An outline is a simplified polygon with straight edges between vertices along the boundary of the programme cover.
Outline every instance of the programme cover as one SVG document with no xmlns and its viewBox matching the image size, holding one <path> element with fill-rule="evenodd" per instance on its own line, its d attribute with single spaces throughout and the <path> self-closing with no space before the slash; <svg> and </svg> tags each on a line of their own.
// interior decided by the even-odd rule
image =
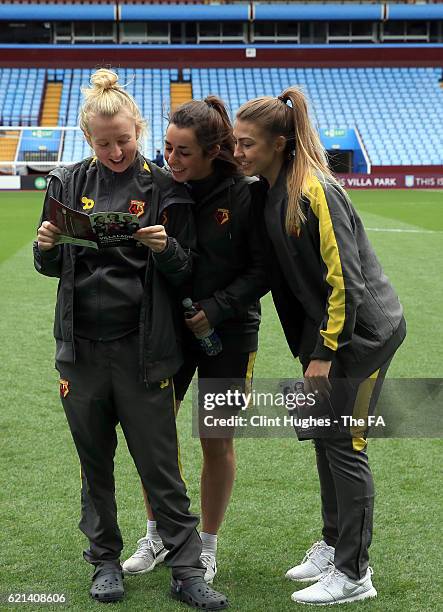
<svg viewBox="0 0 443 612">
<path fill-rule="evenodd" d="M 118 246 L 134 246 L 132 235 L 140 228 L 139 220 L 135 214 L 116 212 L 97 212 L 90 215 L 70 208 L 50 196 L 50 221 L 62 231 L 62 235 L 58 238 L 58 244 L 67 243 L 90 247 L 95 249 Z"/>
</svg>

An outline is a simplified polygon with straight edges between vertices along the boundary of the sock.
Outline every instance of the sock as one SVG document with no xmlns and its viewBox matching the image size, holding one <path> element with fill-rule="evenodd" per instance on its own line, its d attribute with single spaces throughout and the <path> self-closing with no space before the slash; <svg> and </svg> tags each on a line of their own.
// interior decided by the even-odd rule
<svg viewBox="0 0 443 612">
<path fill-rule="evenodd" d="M 157 531 L 157 525 L 156 520 L 152 521 L 148 519 L 147 524 L 147 529 L 146 538 L 149 539 L 154 542 L 160 542 L 162 541 Z"/>
<path fill-rule="evenodd" d="M 201 532 L 200 535 L 202 542 L 202 554 L 210 554 L 216 557 L 217 547 L 217 535 L 204 532 Z"/>
</svg>

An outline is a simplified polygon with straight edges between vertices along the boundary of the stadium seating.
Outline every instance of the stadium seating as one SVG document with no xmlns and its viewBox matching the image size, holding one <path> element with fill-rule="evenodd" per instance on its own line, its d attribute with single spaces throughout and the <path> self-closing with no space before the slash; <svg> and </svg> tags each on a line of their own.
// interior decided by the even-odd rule
<svg viewBox="0 0 443 612">
<path fill-rule="evenodd" d="M 6 126 L 21 126 L 38 125 L 39 121 L 39 115 L 44 87 L 45 81 L 46 70 L 31 68 L 27 69 L 11 68 L 0 68 L 0 90 L 2 94 L 0 97 L 0 124 Z"/>
<path fill-rule="evenodd" d="M 261 95 L 277 95 L 291 83 L 301 87 L 309 97 L 313 116 L 318 126 L 324 128 L 357 127 L 372 164 L 377 165 L 430 165 L 443 163 L 441 140 L 443 129 L 443 113 L 436 110 L 443 107 L 443 92 L 438 83 L 440 72 L 437 68 L 230 68 L 205 69 L 183 69 L 183 79 L 192 81 L 193 97 L 199 99 L 211 93 L 219 94 L 227 103 L 232 113 L 246 100 Z M 130 83 L 128 88 L 138 101 L 148 122 L 148 137 L 145 144 L 146 155 L 154 157 L 155 149 L 162 146 L 167 114 L 170 106 L 169 83 L 177 78 L 177 69 L 120 69 L 120 81 Z M 67 117 L 67 125 L 75 125 L 80 101 L 80 85 L 88 82 L 89 70 L 66 70 L 71 93 Z M 83 143 L 81 137 L 72 135 L 76 145 L 68 149 L 65 143 L 64 160 L 81 157 L 89 149 Z"/>
<path fill-rule="evenodd" d="M 265 95 L 277 95 L 291 83 L 300 86 L 309 97 L 313 119 L 320 128 L 357 128 L 372 165 L 443 165 L 441 136 L 443 129 L 443 100 L 443 89 L 439 87 L 440 70 L 436 68 L 375 68 L 187 68 L 182 71 L 182 78 L 192 83 L 193 98 L 200 99 L 211 93 L 217 94 L 226 101 L 232 116 L 240 105 L 250 98 Z M 77 126 L 82 86 L 88 85 L 90 69 L 4 69 L 0 70 L 0 91 L 7 92 L 0 99 L 0 121 L 4 126 L 37 125 L 46 81 L 58 81 L 63 83 L 58 126 Z M 140 69 L 123 68 L 118 70 L 120 83 L 128 83 L 128 90 L 136 99 L 149 126 L 143 144 L 143 150 L 148 157 L 154 157 L 156 149 L 162 147 L 170 104 L 170 83 L 178 79 L 178 69 Z M 80 159 L 90 154 L 90 149 L 80 132 L 69 130 L 64 135 L 62 161 L 67 162 Z"/>
<path fill-rule="evenodd" d="M 262 68 L 237 69 L 191 69 L 184 74 L 192 80 L 194 98 L 201 98 L 211 93 L 217 93 L 229 103 L 232 113 L 248 99 L 264 95 L 277 95 L 290 84 L 299 85 L 309 97 L 313 119 L 320 128 L 357 127 L 372 165 L 424 165 L 443 164 L 442 140 L 443 126 L 443 91 L 439 86 L 440 69 L 436 68 Z"/>
</svg>

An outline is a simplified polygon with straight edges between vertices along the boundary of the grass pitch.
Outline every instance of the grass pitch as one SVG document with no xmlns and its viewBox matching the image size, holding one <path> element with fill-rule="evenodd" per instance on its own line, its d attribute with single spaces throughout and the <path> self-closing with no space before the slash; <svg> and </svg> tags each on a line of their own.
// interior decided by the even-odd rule
<svg viewBox="0 0 443 612">
<path fill-rule="evenodd" d="M 100 607 L 88 597 L 90 567 L 80 559 L 85 540 L 77 528 L 79 516 L 79 465 L 58 396 L 58 378 L 53 366 L 52 318 L 57 281 L 39 276 L 33 269 L 30 242 L 35 234 L 42 201 L 42 193 L 0 193 L 0 276 L 2 314 L 0 347 L 2 436 L 1 453 L 3 503 L 0 508 L 2 532 L 0 594 L 13 593 L 65 593 L 67 605 L 44 606 L 48 609 L 92 610 Z M 253 612 L 297 610 L 289 596 L 297 585 L 283 580 L 284 573 L 320 535 L 319 495 L 312 444 L 288 439 L 244 439 L 236 441 L 238 470 L 234 492 L 219 539 L 219 572 L 215 587 L 229 595 L 232 609 Z M 440 440 L 370 440 L 369 451 L 377 489 L 374 537 L 370 555 L 379 596 L 376 600 L 354 604 L 353 611 L 431 611 L 439 609 L 441 597 L 437 579 L 442 550 L 438 540 L 442 522 L 441 495 L 437 472 L 442 448 Z M 443 192 L 417 191 L 357 191 L 350 194 L 364 220 L 372 243 L 403 303 L 408 324 L 408 337 L 389 370 L 390 377 L 442 377 L 441 307 L 443 296 L 440 267 L 443 248 Z M 144 515 L 139 482 L 122 436 L 115 463 L 120 525 L 125 539 L 124 559 L 133 552 L 137 540 L 144 532 Z M 263 322 L 255 377 L 282 378 L 299 374 L 300 369 L 289 354 L 269 296 L 263 300 Z M 169 571 L 162 565 L 150 574 L 125 579 L 126 599 L 117 605 L 119 610 L 161 612 L 187 609 L 168 598 Z M 178 417 L 183 462 L 194 510 L 198 513 L 200 458 L 199 441 L 191 437 L 190 402 L 188 397 Z M 7 607 L 3 600 L 0 609 L 24 609 L 24 604 Z M 41 607 L 28 603 L 28 610 Z"/>
</svg>

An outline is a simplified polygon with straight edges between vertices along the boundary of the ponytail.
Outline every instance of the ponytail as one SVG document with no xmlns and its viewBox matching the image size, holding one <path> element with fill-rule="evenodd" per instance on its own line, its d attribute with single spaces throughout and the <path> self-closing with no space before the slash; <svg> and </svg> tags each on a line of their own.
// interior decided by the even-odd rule
<svg viewBox="0 0 443 612">
<path fill-rule="evenodd" d="M 301 222 L 306 220 L 300 206 L 301 197 L 306 194 L 308 182 L 315 172 L 332 179 L 325 150 L 320 140 L 318 133 L 310 121 L 306 96 L 297 87 L 289 87 L 280 94 L 280 101 L 284 103 L 292 115 L 292 123 L 294 130 L 294 156 L 287 179 L 288 205 L 286 219 L 286 228 L 289 233 L 299 230 Z M 287 106 L 290 101 L 290 107 Z"/>
<path fill-rule="evenodd" d="M 329 169 L 325 150 L 316 131 L 309 118 L 307 99 L 301 90 L 296 87 L 288 87 L 277 98 L 269 97 L 258 98 L 245 103 L 239 110 L 237 114 L 237 119 L 257 124 L 267 132 L 273 136 L 283 135 L 286 139 L 286 145 L 285 154 L 288 165 L 287 182 L 288 204 L 285 222 L 287 234 L 291 235 L 298 234 L 301 224 L 307 220 L 300 206 L 302 197 L 308 194 L 309 180 L 317 173 L 335 183 L 337 182 Z"/>
</svg>

